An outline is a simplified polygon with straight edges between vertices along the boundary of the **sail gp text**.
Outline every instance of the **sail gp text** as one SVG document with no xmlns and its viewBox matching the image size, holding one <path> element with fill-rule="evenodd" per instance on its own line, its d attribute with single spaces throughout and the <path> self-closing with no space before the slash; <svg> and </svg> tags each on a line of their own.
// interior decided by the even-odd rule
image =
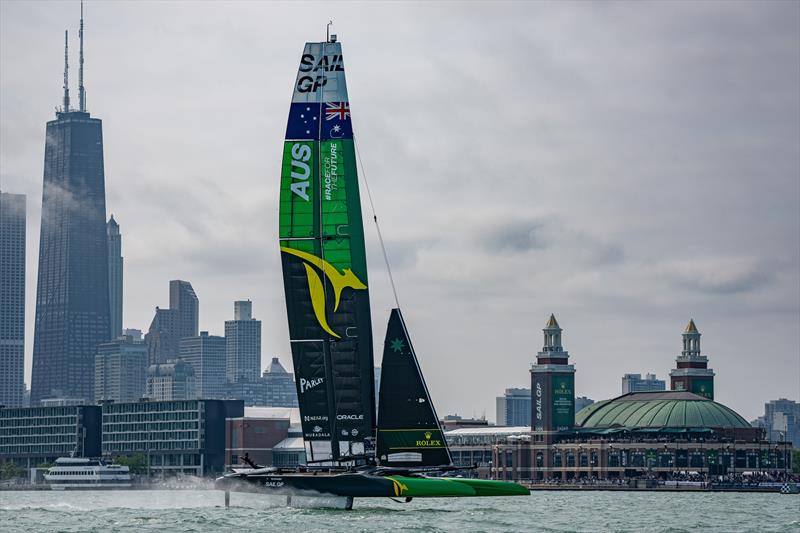
<svg viewBox="0 0 800 533">
<path fill-rule="evenodd" d="M 332 194 L 338 189 L 339 169 L 339 151 L 337 143 L 331 141 L 330 146 L 330 153 L 323 158 L 324 193 L 324 198 L 328 201 L 332 199 Z"/>
</svg>

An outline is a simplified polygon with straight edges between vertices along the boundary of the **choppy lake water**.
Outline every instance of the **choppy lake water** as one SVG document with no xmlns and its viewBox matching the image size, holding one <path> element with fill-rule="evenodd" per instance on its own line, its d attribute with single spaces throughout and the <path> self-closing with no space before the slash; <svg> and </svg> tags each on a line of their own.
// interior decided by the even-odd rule
<svg viewBox="0 0 800 533">
<path fill-rule="evenodd" d="M 541 531 L 562 533 L 607 531 L 656 532 L 800 532 L 800 495 L 736 493 L 571 492 L 535 492 L 529 497 L 502 498 L 420 499 L 405 505 L 387 500 L 356 499 L 353 511 L 287 508 L 283 498 L 237 493 L 231 494 L 231 508 L 224 509 L 223 493 L 206 490 L 167 491 L 0 492 L 0 532 L 168 532 L 173 533 L 271 531 L 340 531 L 349 533 L 382 531 L 459 532 Z"/>
</svg>

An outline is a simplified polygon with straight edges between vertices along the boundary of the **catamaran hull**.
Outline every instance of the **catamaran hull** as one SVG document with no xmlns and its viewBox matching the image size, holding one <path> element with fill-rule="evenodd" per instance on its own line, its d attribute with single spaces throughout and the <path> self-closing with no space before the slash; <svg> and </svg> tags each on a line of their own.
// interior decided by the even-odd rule
<svg viewBox="0 0 800 533">
<path fill-rule="evenodd" d="M 438 478 L 395 476 L 377 476 L 368 474 L 345 473 L 333 475 L 323 474 L 250 475 L 230 474 L 217 479 L 215 486 L 217 489 L 235 492 L 255 492 L 280 495 L 327 495 L 349 497 L 394 497 L 409 498 L 432 497 L 501 496 L 530 495 L 528 488 L 508 482 L 457 478 Z"/>
</svg>

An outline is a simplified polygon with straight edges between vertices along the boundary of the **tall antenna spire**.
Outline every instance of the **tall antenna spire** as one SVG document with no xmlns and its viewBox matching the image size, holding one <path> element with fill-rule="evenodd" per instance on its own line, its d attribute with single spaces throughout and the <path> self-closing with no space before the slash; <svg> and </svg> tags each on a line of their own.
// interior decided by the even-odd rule
<svg viewBox="0 0 800 533">
<path fill-rule="evenodd" d="M 84 37 L 83 20 L 83 1 L 81 0 L 81 13 L 79 35 L 80 46 L 79 59 L 79 109 L 82 113 L 86 111 L 86 102 L 84 85 L 83 80 L 84 59 L 83 48 Z"/>
<path fill-rule="evenodd" d="M 68 113 L 70 110 L 69 83 L 68 78 L 68 30 L 65 30 L 65 46 L 64 59 L 65 63 L 64 68 L 64 83 L 63 90 L 64 88 L 63 105 L 63 112 Z"/>
</svg>

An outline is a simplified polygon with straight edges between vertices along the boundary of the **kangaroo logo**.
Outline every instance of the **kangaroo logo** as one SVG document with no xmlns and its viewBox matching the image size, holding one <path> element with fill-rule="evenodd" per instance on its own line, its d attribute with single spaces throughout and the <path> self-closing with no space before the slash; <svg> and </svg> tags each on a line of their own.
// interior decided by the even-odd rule
<svg viewBox="0 0 800 533">
<path fill-rule="evenodd" d="M 387 477 L 392 481 L 394 490 L 395 496 L 401 496 L 408 488 L 407 486 L 399 481 L 392 477 Z"/>
<path fill-rule="evenodd" d="M 343 289 L 348 288 L 355 290 L 367 289 L 367 287 L 349 268 L 340 273 L 335 267 L 323 259 L 312 254 L 299 250 L 281 246 L 281 251 L 295 256 L 303 260 L 307 276 L 312 305 L 315 315 L 321 327 L 333 337 L 340 338 L 331 328 L 328 323 L 325 312 L 326 297 L 323 282 L 312 266 L 319 268 L 332 284 L 335 298 L 334 307 L 334 312 L 338 309 Z"/>
</svg>

